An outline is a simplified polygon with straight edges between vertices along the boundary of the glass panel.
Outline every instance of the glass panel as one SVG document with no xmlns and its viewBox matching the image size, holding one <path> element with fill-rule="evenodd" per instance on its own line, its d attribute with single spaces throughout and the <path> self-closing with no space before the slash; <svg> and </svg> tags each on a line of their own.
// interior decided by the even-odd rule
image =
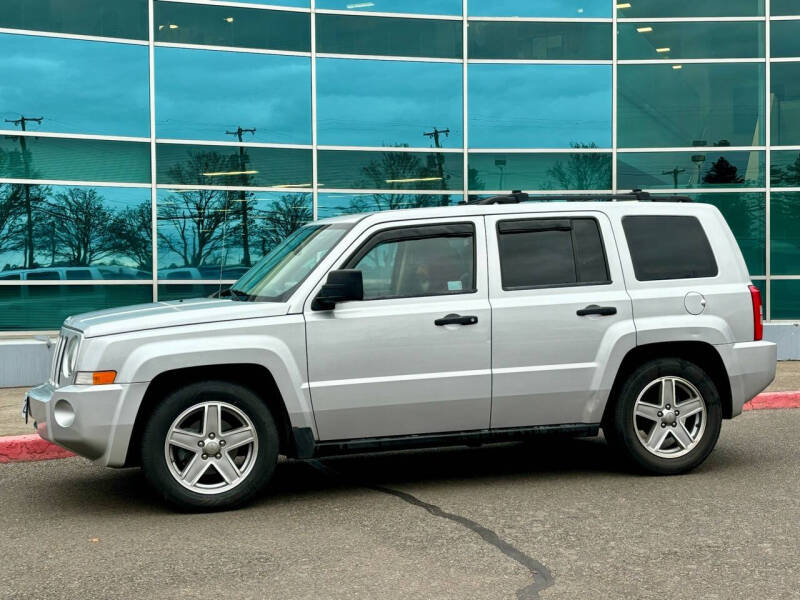
<svg viewBox="0 0 800 600">
<path fill-rule="evenodd" d="M 156 74 L 157 135 L 162 138 L 221 140 L 236 140 L 237 126 L 256 132 L 244 131 L 245 141 L 307 144 L 311 143 L 311 99 L 310 58 L 303 57 L 159 47 L 155 49 Z"/>
<path fill-rule="evenodd" d="M 230 288 L 230 283 L 216 284 L 158 284 L 158 301 L 167 301 L 182 300 L 196 298 L 206 298 L 220 293 L 220 291 Z"/>
<path fill-rule="evenodd" d="M 584 147 L 588 146 L 611 147 L 611 127 L 612 77 L 610 65 L 541 65 L 519 64 L 470 64 L 469 69 L 469 108 L 470 146 L 483 148 Z"/>
<path fill-rule="evenodd" d="M 369 151 L 353 152 L 320 150 L 318 156 L 319 185 L 326 188 L 365 189 L 463 189 L 463 155 L 459 153 L 441 153 L 393 152 L 388 149 L 384 151 Z"/>
<path fill-rule="evenodd" d="M 616 2 L 619 18 L 675 17 L 715 17 L 738 16 L 764 16 L 764 0 L 729 0 L 722 2 L 718 0 L 630 0 L 632 1 L 622 0 Z M 790 2 L 795 0 L 785 0 Z"/>
<path fill-rule="evenodd" d="M 463 22 L 454 20 L 406 19 L 325 14 L 318 14 L 316 18 L 317 52 L 326 53 L 445 58 L 462 58 Z"/>
<path fill-rule="evenodd" d="M 150 183 L 150 149 L 148 143 L 95 140 L 50 138 L 25 136 L 0 136 L 0 178 L 65 180 L 72 181 Z"/>
<path fill-rule="evenodd" d="M 771 273 L 778 275 L 800 275 L 800 193 L 794 192 L 785 192 L 781 193 L 773 192 L 771 196 L 771 213 L 770 217 L 771 227 Z"/>
<path fill-rule="evenodd" d="M 619 65 L 618 70 L 618 91 L 619 145 L 623 147 L 676 147 L 726 145 L 764 145 L 764 65 L 755 63 L 724 63 L 720 64 L 648 65 Z"/>
<path fill-rule="evenodd" d="M 607 23 L 553 22 L 540 23 L 534 22 L 525 22 L 471 21 L 469 25 L 469 57 L 473 59 L 525 59 L 548 60 L 610 60 L 612 56 L 612 25 Z"/>
<path fill-rule="evenodd" d="M 3 0 L 3 10 L 0 14 L 0 27 L 42 31 L 146 40 L 148 36 L 147 20 L 148 16 L 147 0 L 119 0 L 100 2 L 96 0 Z"/>
<path fill-rule="evenodd" d="M 800 56 L 800 21 L 792 20 L 787 21 L 771 21 L 771 55 L 773 58 L 784 57 L 796 57 Z"/>
<path fill-rule="evenodd" d="M 771 0 L 770 11 L 772 16 L 793 15 L 800 15 L 800 4 L 795 0 Z"/>
<path fill-rule="evenodd" d="M 157 42 L 164 42 L 257 48 L 310 52 L 310 14 L 305 12 L 267 10 L 156 1 L 155 6 L 155 38 Z"/>
<path fill-rule="evenodd" d="M 39 279 L 45 269 L 56 279 L 150 279 L 152 266 L 150 189 L 74 186 L 0 184 L 0 273 L 6 275 L 12 273 L 20 274 L 22 279 Z"/>
<path fill-rule="evenodd" d="M 778 187 L 800 187 L 800 152 L 796 151 L 773 151 L 771 155 L 771 170 L 770 185 Z"/>
<path fill-rule="evenodd" d="M 378 211 L 438 206 L 457 205 L 462 201 L 463 196 L 456 194 L 438 195 L 405 193 L 401 194 L 384 193 L 378 194 L 364 194 L 320 193 L 318 199 L 318 219 L 347 214 L 354 214 Z"/>
<path fill-rule="evenodd" d="M 470 153 L 469 158 L 469 190 L 557 190 L 561 189 L 594 190 L 611 189 L 611 153 L 552 153 L 548 154 L 520 153 Z"/>
<path fill-rule="evenodd" d="M 556 17 L 579 18 L 611 18 L 611 3 L 605 0 L 469 0 L 468 12 L 470 16 L 511 17 Z"/>
<path fill-rule="evenodd" d="M 317 59 L 318 143 L 329 145 L 380 146 L 403 145 L 417 147 L 431 145 L 439 147 L 462 147 L 462 91 L 463 69 L 462 64 L 340 59 Z"/>
<path fill-rule="evenodd" d="M 796 280 L 773 280 L 771 283 L 771 295 L 770 299 L 771 307 L 771 319 L 776 320 L 796 320 L 800 318 L 800 281 Z"/>
<path fill-rule="evenodd" d="M 800 144 L 800 63 L 771 63 L 771 142 L 775 145 L 795 145 Z"/>
<path fill-rule="evenodd" d="M 315 4 L 317 9 L 326 9 L 356 11 L 418 14 L 445 15 L 462 15 L 462 0 L 381 0 L 377 2 L 353 2 L 353 0 L 317 0 Z"/>
<path fill-rule="evenodd" d="M 765 187 L 765 153 L 761 151 L 731 151 L 698 149 L 697 153 L 687 152 L 670 152 L 618 153 L 618 188 L 623 189 L 670 189 L 716 187 Z"/>
<path fill-rule="evenodd" d="M 207 185 L 253 187 L 312 187 L 312 151 L 303 149 L 195 145 L 173 144 L 157 144 L 157 179 L 160 184 Z"/>
<path fill-rule="evenodd" d="M 766 245 L 765 194 L 759 193 L 709 193 L 707 194 L 692 194 L 692 198 L 695 202 L 713 204 L 721 211 L 736 238 L 744 257 L 751 275 L 765 275 L 765 259 Z"/>
<path fill-rule="evenodd" d="M 310 193 L 277 193 L 212 190 L 158 190 L 158 278 L 165 280 L 218 280 L 222 269 L 223 279 L 238 279 L 257 260 L 268 252 L 296 229 L 312 219 L 312 201 Z"/>
<path fill-rule="evenodd" d="M 620 59 L 679 59 L 702 58 L 746 58 L 765 57 L 764 22 L 688 22 L 674 23 L 660 22 L 650 23 L 618 23 L 618 51 Z"/>
<path fill-rule="evenodd" d="M 152 285 L 74 285 L 22 286 L 0 286 L 0 330 L 13 330 L 22 331 L 59 329 L 67 316 L 126 305 L 152 302 Z"/>
<path fill-rule="evenodd" d="M 0 80 L 14 85 L 4 85 L 0 99 L 0 114 L 3 119 L 14 120 L 26 115 L 25 129 L 53 132 L 149 137 L 149 103 L 148 50 L 147 46 L 20 35 L 0 34 Z M 22 122 L 0 122 L 3 130 L 22 128 Z"/>
</svg>

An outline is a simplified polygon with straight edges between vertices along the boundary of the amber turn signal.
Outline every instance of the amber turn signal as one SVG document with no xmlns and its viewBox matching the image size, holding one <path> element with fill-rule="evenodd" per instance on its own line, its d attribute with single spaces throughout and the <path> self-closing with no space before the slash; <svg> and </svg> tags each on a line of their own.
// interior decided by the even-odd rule
<svg viewBox="0 0 800 600">
<path fill-rule="evenodd" d="M 77 372 L 75 379 L 75 384 L 82 385 L 101 385 L 114 383 L 116 375 L 116 371 L 98 371 L 96 372 Z"/>
</svg>

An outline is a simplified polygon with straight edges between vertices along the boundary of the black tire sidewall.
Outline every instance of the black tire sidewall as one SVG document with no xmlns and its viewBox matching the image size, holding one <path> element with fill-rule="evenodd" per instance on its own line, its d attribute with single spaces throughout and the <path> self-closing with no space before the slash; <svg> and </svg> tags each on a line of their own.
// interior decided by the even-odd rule
<svg viewBox="0 0 800 600">
<path fill-rule="evenodd" d="M 261 398 L 247 387 L 224 381 L 203 381 L 189 384 L 170 393 L 156 407 L 150 416 L 143 432 L 141 447 L 141 463 L 145 476 L 151 485 L 170 503 L 184 510 L 217 510 L 236 507 L 249 499 L 270 480 L 276 466 L 279 448 L 278 433 L 271 413 Z M 252 469 L 244 480 L 231 490 L 217 494 L 202 494 L 189 490 L 176 481 L 170 472 L 164 453 L 164 445 L 167 433 L 173 422 L 183 411 L 196 404 L 210 400 L 226 402 L 242 410 L 251 420 L 258 436 L 258 454 Z"/>
<path fill-rule="evenodd" d="M 722 421 L 722 408 L 718 391 L 712 379 L 704 370 L 694 363 L 678 358 L 662 358 L 649 361 L 636 369 L 627 379 L 621 389 L 614 407 L 613 422 L 609 424 L 612 444 L 623 453 L 637 467 L 646 471 L 659 474 L 678 474 L 691 470 L 703 462 L 712 451 L 718 439 Z M 654 455 L 644 447 L 637 436 L 633 422 L 633 412 L 636 399 L 645 387 L 658 378 L 672 376 L 683 378 L 695 386 L 701 394 L 706 406 L 706 424 L 702 439 L 690 452 L 683 456 L 675 458 L 664 458 Z"/>
</svg>

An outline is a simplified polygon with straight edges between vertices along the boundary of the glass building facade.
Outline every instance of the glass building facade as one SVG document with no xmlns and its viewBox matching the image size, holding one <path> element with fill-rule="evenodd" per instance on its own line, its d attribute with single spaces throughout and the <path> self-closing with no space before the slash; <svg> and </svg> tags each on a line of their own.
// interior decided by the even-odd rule
<svg viewBox="0 0 800 600">
<path fill-rule="evenodd" d="M 517 189 L 539 193 L 627 190 L 678 191 L 719 207 L 737 236 L 752 277 L 765 294 L 768 320 L 800 320 L 800 4 L 795 0 L 387 0 L 279 0 L 239 2 L 168 0 L 4 0 L 0 26 L 0 331 L 55 330 L 67 314 L 134 303 L 206 295 L 238 277 L 296 227 L 313 219 L 349 212 L 453 204 L 465 199 Z"/>
</svg>

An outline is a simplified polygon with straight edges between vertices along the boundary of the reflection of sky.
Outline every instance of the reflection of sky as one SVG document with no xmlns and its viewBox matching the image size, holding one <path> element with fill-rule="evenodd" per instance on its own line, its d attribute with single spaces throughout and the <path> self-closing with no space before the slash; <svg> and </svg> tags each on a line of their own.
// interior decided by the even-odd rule
<svg viewBox="0 0 800 600">
<path fill-rule="evenodd" d="M 471 16 L 508 16 L 531 17 L 571 17 L 578 18 L 601 17 L 611 18 L 612 4 L 611 0 L 469 0 L 468 11 Z"/>
<path fill-rule="evenodd" d="M 9 84 L 0 86 L 0 119 L 18 118 L 21 114 L 32 117 L 45 117 L 41 124 L 28 123 L 28 129 L 54 132 L 138 136 L 149 137 L 148 50 L 146 46 L 30 36 L 0 34 L 0 80 Z M 1 123 L 4 129 L 14 129 L 13 124 Z"/>
<path fill-rule="evenodd" d="M 217 140 L 235 140 L 232 136 L 224 134 L 226 130 L 235 130 L 238 126 L 257 129 L 255 136 L 246 134 L 246 141 L 309 144 L 311 140 L 310 58 L 304 57 L 158 47 L 156 51 L 156 124 L 158 137 Z"/>
<path fill-rule="evenodd" d="M 460 147 L 462 143 L 462 65 L 453 63 L 438 63 L 337 59 L 317 59 L 318 141 L 324 145 L 356 145 L 365 146 L 406 145 L 414 147 L 429 147 L 432 141 L 422 134 L 435 128 L 450 129 L 449 137 L 440 136 L 441 147 Z"/>
<path fill-rule="evenodd" d="M 368 12 L 405 13 L 448 15 L 462 15 L 462 0 L 374 0 L 370 1 L 352 0 L 317 0 L 315 4 L 318 9 L 354 10 Z"/>
<path fill-rule="evenodd" d="M 469 142 L 471 147 L 492 148 L 530 148 L 567 147 L 572 143 L 595 144 L 599 147 L 611 147 L 612 80 L 611 65 L 525 65 L 503 64 L 471 64 L 468 68 L 469 94 Z"/>
</svg>

